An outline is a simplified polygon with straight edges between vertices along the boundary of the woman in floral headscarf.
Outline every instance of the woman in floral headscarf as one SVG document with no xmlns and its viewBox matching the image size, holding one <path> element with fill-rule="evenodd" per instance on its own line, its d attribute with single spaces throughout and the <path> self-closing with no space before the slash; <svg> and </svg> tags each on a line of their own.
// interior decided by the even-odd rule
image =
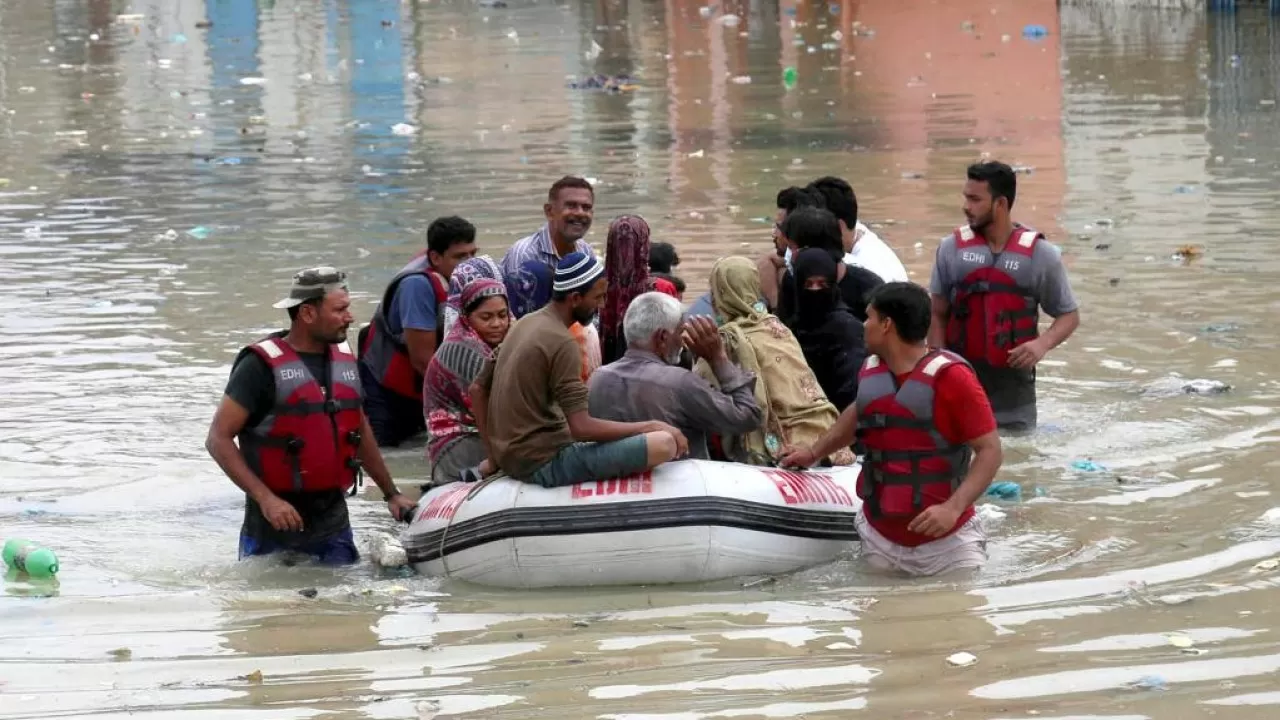
<svg viewBox="0 0 1280 720">
<path fill-rule="evenodd" d="M 499 266 L 490 256 L 485 255 L 470 258 L 461 262 L 454 268 L 449 281 L 449 290 L 444 311 L 445 323 L 441 336 L 446 337 L 461 314 L 460 302 L 463 290 L 474 281 L 482 278 L 500 281 L 504 280 Z"/>
<path fill-rule="evenodd" d="M 524 262 L 515 273 L 505 279 L 513 320 L 540 309 L 550 301 L 553 289 L 554 269 L 538 259 Z M 582 379 L 585 383 L 593 371 L 601 366 L 601 349 L 599 335 L 593 325 L 583 326 L 575 322 L 568 329 L 579 345 L 582 363 Z"/>
<path fill-rule="evenodd" d="M 627 309 L 634 298 L 653 289 L 649 274 L 650 228 L 642 218 L 632 215 L 625 215 L 615 219 L 610 225 L 606 242 L 605 271 L 607 290 L 604 304 L 600 314 L 601 360 L 606 365 L 622 357 L 627 347 L 623 331 L 623 320 Z"/>
<path fill-rule="evenodd" d="M 838 418 L 838 413 L 819 385 L 796 339 L 780 320 L 768 312 L 760 298 L 761 290 L 758 270 L 754 262 L 744 257 L 730 257 L 719 260 L 713 267 L 710 280 L 712 301 L 726 351 L 731 361 L 757 376 L 756 399 L 765 416 L 760 429 L 744 436 L 721 439 L 724 452 L 731 460 L 758 465 L 774 465 L 783 446 L 806 446 L 823 437 Z M 852 452 L 845 447 L 827 458 L 834 465 L 850 465 L 855 461 Z M 694 370 L 714 385 L 716 376 L 705 360 L 699 360 Z"/>
<path fill-rule="evenodd" d="M 432 467 L 431 481 L 436 485 L 456 481 L 465 470 L 479 477 L 492 473 L 492 465 L 487 459 L 484 445 L 476 426 L 468 390 L 486 361 L 493 356 L 493 350 L 506 336 L 510 323 L 506 288 L 501 281 L 485 277 L 473 278 L 462 290 L 458 298 L 459 317 L 432 358 L 424 378 L 423 409 L 429 436 L 427 451 Z"/>
</svg>

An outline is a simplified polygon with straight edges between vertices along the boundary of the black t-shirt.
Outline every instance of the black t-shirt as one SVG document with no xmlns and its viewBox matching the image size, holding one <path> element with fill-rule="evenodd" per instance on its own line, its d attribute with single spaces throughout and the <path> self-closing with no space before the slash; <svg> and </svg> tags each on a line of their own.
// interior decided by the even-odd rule
<svg viewBox="0 0 1280 720">
<path fill-rule="evenodd" d="M 878 274 L 868 269 L 844 263 L 845 277 L 837 282 L 841 297 L 851 314 L 861 322 L 865 322 L 867 318 L 866 309 L 871 292 L 885 282 Z M 796 312 L 796 291 L 794 275 L 789 269 L 784 275 L 780 284 L 778 307 L 775 314 L 789 326 L 794 323 Z"/>
<path fill-rule="evenodd" d="M 256 502 L 247 496 L 243 532 L 261 541 L 284 547 L 299 548 L 323 541 L 348 527 L 349 519 L 343 490 L 327 490 L 303 492 L 275 492 L 278 496 L 293 506 L 303 520 L 304 530 L 300 532 L 277 532 L 266 520 Z M 254 352 L 246 350 L 236 359 L 224 393 L 249 412 L 246 429 L 258 425 L 270 412 L 275 402 L 275 384 L 272 372 L 266 361 Z M 299 353 L 299 357 L 309 372 L 321 383 L 327 398 L 331 393 L 331 374 L 327 353 Z"/>
</svg>

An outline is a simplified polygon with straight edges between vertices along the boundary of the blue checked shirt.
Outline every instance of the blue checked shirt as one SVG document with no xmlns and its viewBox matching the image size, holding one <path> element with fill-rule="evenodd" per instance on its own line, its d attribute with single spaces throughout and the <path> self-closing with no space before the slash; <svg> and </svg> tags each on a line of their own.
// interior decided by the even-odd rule
<svg viewBox="0 0 1280 720">
<path fill-rule="evenodd" d="M 501 268 L 504 277 L 514 277 L 523 264 L 532 260 L 541 261 L 554 269 L 558 264 L 560 257 L 556 251 L 550 235 L 548 225 L 544 224 L 537 232 L 519 240 L 509 249 L 502 259 Z M 575 250 L 594 257 L 594 252 L 589 244 L 581 238 L 576 243 Z"/>
</svg>

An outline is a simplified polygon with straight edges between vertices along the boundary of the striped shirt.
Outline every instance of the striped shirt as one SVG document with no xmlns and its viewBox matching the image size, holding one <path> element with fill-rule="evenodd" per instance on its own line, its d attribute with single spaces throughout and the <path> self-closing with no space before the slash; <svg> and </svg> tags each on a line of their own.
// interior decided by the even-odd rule
<svg viewBox="0 0 1280 720">
<path fill-rule="evenodd" d="M 514 277 L 524 263 L 535 260 L 542 262 L 555 269 L 561 257 L 557 252 L 551 237 L 548 224 L 544 224 L 537 232 L 519 240 L 509 249 L 502 259 L 501 268 L 504 277 Z M 595 253 L 589 244 L 581 238 L 575 244 L 575 250 L 594 257 Z"/>
</svg>

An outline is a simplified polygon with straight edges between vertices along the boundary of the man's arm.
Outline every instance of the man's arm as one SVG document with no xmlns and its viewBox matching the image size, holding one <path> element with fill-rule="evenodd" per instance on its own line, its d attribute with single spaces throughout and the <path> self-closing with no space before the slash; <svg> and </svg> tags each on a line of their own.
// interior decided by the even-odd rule
<svg viewBox="0 0 1280 720">
<path fill-rule="evenodd" d="M 492 450 L 487 424 L 489 394 L 492 384 L 499 348 L 493 357 L 486 361 L 475 381 L 471 384 L 468 390 L 472 405 L 472 413 L 487 456 L 496 468 L 496 459 Z"/>
<path fill-rule="evenodd" d="M 853 445 L 857 426 L 856 404 L 850 404 L 840 415 L 829 431 L 818 441 L 809 448 L 794 448 L 783 456 L 779 461 L 779 467 L 809 467 L 838 450 Z"/>
<path fill-rule="evenodd" d="M 419 275 L 405 278 L 396 289 L 392 309 L 398 316 L 411 363 L 417 373 L 424 374 L 436 349 L 437 303 L 433 286 L 427 277 Z"/>
<path fill-rule="evenodd" d="M 248 495 L 261 505 L 273 498 L 274 494 L 249 467 L 235 440 L 244 427 L 250 415 L 249 411 L 225 394 L 216 410 L 206 436 L 205 447 L 210 455 L 229 478 Z"/>
<path fill-rule="evenodd" d="M 408 522 L 408 514 L 413 511 L 415 505 L 398 490 L 383 459 L 371 427 L 362 412 L 360 433 L 362 438 L 357 449 L 357 455 L 364 469 L 386 497 L 389 511 L 394 519 Z"/>
<path fill-rule="evenodd" d="M 949 320 L 950 310 L 950 304 L 946 298 L 937 294 L 931 294 L 932 308 L 932 320 L 928 334 L 928 346 L 937 349 L 945 348 L 946 338 L 946 327 Z"/>
<path fill-rule="evenodd" d="M 653 421 L 643 422 L 617 422 L 592 417 L 585 408 L 565 414 L 574 441 L 585 442 L 610 442 L 646 433 L 667 430 L 667 426 L 663 423 Z"/>
<path fill-rule="evenodd" d="M 568 337 L 551 355 L 548 369 L 551 394 L 564 414 L 573 440 L 581 442 L 610 442 L 645 433 L 667 429 L 663 423 L 649 422 L 640 423 L 609 421 L 593 417 L 588 413 L 589 391 L 581 379 L 581 358 L 577 343 Z"/>
<path fill-rule="evenodd" d="M 1048 352 L 1065 342 L 1079 326 L 1080 321 L 1079 306 L 1072 290 L 1059 250 L 1050 244 L 1043 242 L 1037 246 L 1033 260 L 1037 268 L 1035 293 L 1041 308 L 1054 319 L 1049 328 L 1037 338 L 1013 349 L 1009 355 L 1009 366 L 1017 368 L 1030 368 L 1040 361 Z"/>
<path fill-rule="evenodd" d="M 953 240 L 945 238 L 935 253 L 935 261 L 931 274 L 929 288 L 932 304 L 932 320 L 927 337 L 928 346 L 938 349 L 946 348 L 946 327 L 949 320 L 950 310 L 949 295 L 950 289 L 945 277 L 946 273 L 943 267 L 944 249 L 949 247 Z"/>
<path fill-rule="evenodd" d="M 1002 444 L 997 432 L 993 431 L 972 440 L 967 444 L 974 451 L 969 469 L 962 483 L 953 493 L 947 502 L 961 513 L 984 495 L 1002 464 L 1003 459 Z"/>
<path fill-rule="evenodd" d="M 405 344 L 408 349 L 411 363 L 417 373 L 425 374 L 436 349 L 436 333 L 433 329 L 429 331 L 413 329 L 405 329 L 404 334 Z"/>
<path fill-rule="evenodd" d="M 361 438 L 357 454 L 363 468 L 383 493 L 389 497 L 399 493 L 377 445 L 374 434 L 362 412 L 360 433 Z"/>
<path fill-rule="evenodd" d="M 747 433 L 760 427 L 763 422 L 763 411 L 756 402 L 755 392 L 756 376 L 742 371 L 722 354 L 710 363 L 719 385 L 719 391 L 696 373 L 684 373 L 683 381 L 675 396 L 681 406 L 682 414 L 687 422 L 686 427 L 698 427 L 720 435 L 738 435 Z"/>
</svg>

